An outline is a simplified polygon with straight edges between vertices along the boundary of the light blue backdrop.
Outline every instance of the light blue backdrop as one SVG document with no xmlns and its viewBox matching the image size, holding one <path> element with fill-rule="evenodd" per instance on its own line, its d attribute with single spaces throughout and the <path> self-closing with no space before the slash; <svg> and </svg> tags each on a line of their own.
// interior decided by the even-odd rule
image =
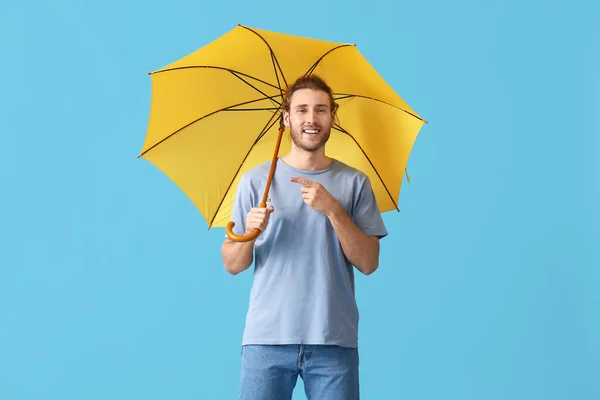
<svg viewBox="0 0 600 400">
<path fill-rule="evenodd" d="M 234 399 L 237 395 L 240 343 L 252 273 L 228 276 L 220 263 L 221 228 L 211 231 L 186 197 L 150 163 L 137 158 L 145 133 L 150 101 L 150 79 L 146 74 L 193 51 L 239 24 L 341 42 L 353 42 L 408 103 L 430 122 L 417 140 L 408 168 L 412 183 L 404 184 L 399 213 L 384 214 L 391 235 L 383 241 L 380 271 L 370 277 L 358 276 L 357 288 L 362 320 L 360 333 L 362 389 L 364 399 L 505 399 L 583 400 L 600 398 L 600 228 L 599 142 L 600 124 L 600 10 L 597 2 L 499 1 L 341 1 L 321 3 L 216 1 L 206 5 L 199 1 L 3 1 L 0 6 L 0 400 Z M 300 382 L 294 399 L 302 399 Z"/>
</svg>

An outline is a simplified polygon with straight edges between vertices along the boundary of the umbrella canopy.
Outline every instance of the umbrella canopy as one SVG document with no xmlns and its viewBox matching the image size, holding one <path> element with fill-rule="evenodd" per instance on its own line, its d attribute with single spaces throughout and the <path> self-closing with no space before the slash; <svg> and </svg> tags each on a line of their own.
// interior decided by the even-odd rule
<svg viewBox="0 0 600 400">
<path fill-rule="evenodd" d="M 365 172 L 370 179 L 381 212 L 398 209 L 398 201 L 406 165 L 415 140 L 425 121 L 391 88 L 352 44 L 338 43 L 256 29 L 238 25 L 229 32 L 196 51 L 150 74 L 152 82 L 152 99 L 148 127 L 140 157 L 145 158 L 170 178 L 190 199 L 205 219 L 209 227 L 228 225 L 238 182 L 244 172 L 266 161 L 275 160 L 280 150 L 288 151 L 291 145 L 290 135 L 282 135 L 284 128 L 281 124 L 281 105 L 288 86 L 298 77 L 314 73 L 323 78 L 333 89 L 335 99 L 339 106 L 334 127 L 326 147 L 326 154 Z"/>
</svg>

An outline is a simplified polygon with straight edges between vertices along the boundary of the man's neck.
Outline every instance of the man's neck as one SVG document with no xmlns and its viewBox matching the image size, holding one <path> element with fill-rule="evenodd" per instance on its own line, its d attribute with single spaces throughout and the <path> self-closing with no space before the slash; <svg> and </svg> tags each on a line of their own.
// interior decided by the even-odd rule
<svg viewBox="0 0 600 400">
<path fill-rule="evenodd" d="M 291 151 L 285 155 L 281 157 L 281 160 L 291 167 L 303 170 L 319 170 L 327 168 L 332 163 L 332 159 L 326 156 L 324 148 L 311 152 L 305 151 L 301 149 L 298 149 L 293 146 Z"/>
</svg>

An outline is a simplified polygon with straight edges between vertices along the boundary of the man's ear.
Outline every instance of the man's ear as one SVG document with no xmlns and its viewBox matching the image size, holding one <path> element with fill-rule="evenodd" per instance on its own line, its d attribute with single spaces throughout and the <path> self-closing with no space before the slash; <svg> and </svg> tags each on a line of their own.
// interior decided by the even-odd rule
<svg viewBox="0 0 600 400">
<path fill-rule="evenodd" d="M 289 112 L 288 112 L 284 110 L 283 113 L 283 119 L 284 125 L 288 127 L 290 126 L 289 119 Z"/>
</svg>

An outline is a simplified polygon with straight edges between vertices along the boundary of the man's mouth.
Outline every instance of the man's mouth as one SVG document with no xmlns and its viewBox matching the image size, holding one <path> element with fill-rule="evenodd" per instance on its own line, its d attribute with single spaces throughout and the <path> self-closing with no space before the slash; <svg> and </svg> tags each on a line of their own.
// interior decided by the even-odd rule
<svg viewBox="0 0 600 400">
<path fill-rule="evenodd" d="M 305 134 L 314 135 L 319 133 L 321 131 L 318 129 L 304 129 L 302 132 Z"/>
</svg>

